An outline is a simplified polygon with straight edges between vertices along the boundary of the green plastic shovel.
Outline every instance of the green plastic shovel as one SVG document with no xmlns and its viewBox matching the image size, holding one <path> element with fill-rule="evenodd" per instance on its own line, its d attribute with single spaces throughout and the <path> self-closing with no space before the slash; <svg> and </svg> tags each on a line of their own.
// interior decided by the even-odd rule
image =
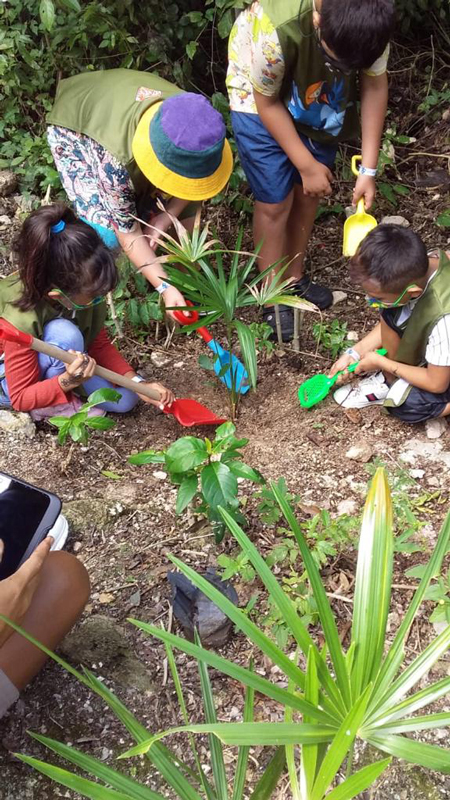
<svg viewBox="0 0 450 800">
<path fill-rule="evenodd" d="M 356 361 L 349 366 L 346 370 L 340 370 L 331 378 L 324 374 L 318 374 L 313 376 L 302 383 L 298 390 L 298 396 L 301 407 L 308 409 L 322 401 L 328 394 L 330 390 L 336 382 L 339 376 L 345 372 L 352 373 L 360 363 Z M 387 351 L 382 348 L 376 351 L 381 355 L 386 355 Z"/>
</svg>

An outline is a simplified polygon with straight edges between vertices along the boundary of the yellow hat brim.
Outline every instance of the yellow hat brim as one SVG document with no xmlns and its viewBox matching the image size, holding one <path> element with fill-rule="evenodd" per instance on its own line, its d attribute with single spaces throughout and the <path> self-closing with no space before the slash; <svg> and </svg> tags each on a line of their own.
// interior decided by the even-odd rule
<svg viewBox="0 0 450 800">
<path fill-rule="evenodd" d="M 133 138 L 132 145 L 133 155 L 138 166 L 141 171 L 155 187 L 174 197 L 191 201 L 198 201 L 212 198 L 222 190 L 228 181 L 233 167 L 233 156 L 229 142 L 225 139 L 221 163 L 216 171 L 211 175 L 204 178 L 187 178 L 172 171 L 163 165 L 158 159 L 152 147 L 149 135 L 149 128 L 151 120 L 161 106 L 161 101 L 150 106 L 140 119 Z"/>
</svg>

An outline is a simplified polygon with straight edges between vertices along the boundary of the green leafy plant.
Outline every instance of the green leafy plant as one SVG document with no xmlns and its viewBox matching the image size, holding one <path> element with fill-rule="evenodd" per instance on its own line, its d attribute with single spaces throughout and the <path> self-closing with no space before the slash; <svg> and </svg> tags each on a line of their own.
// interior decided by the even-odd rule
<svg viewBox="0 0 450 800">
<path fill-rule="evenodd" d="M 330 355 L 331 359 L 335 360 L 340 354 L 349 344 L 347 337 L 347 323 L 336 318 L 329 322 L 320 322 L 313 325 L 313 335 L 318 345 L 325 352 Z"/>
<path fill-rule="evenodd" d="M 254 322 L 249 325 L 250 330 L 254 336 L 256 348 L 259 353 L 263 354 L 266 358 L 270 358 L 275 349 L 276 345 L 272 337 L 273 333 L 272 328 L 266 322 Z"/>
<path fill-rule="evenodd" d="M 450 227 L 450 207 L 439 214 L 436 219 L 436 224 L 437 224 L 442 227 Z"/>
<path fill-rule="evenodd" d="M 172 483 L 178 487 L 176 506 L 176 513 L 180 514 L 191 504 L 196 513 L 204 515 L 209 519 L 217 542 L 221 542 L 226 528 L 218 511 L 218 507 L 224 507 L 238 521 L 245 522 L 245 518 L 239 509 L 238 486 L 238 478 L 244 478 L 255 483 L 263 483 L 264 479 L 260 473 L 243 462 L 241 448 L 246 446 L 248 439 L 236 439 L 235 434 L 235 426 L 228 422 L 218 427 L 214 439 L 202 439 L 191 436 L 182 437 L 175 442 L 164 452 L 149 450 L 129 457 L 129 462 L 136 465 L 150 464 L 162 464 L 167 472 Z"/>
<path fill-rule="evenodd" d="M 120 259 L 119 270 L 119 282 L 113 293 L 113 300 L 115 312 L 120 326 L 125 323 L 129 324 L 136 334 L 148 336 L 148 332 L 151 322 L 163 321 L 163 313 L 159 303 L 159 296 L 157 292 L 148 292 L 149 285 L 147 280 L 136 270 L 128 259 L 125 257 Z M 110 327 L 116 326 L 116 321 L 110 317 L 106 324 Z"/>
<path fill-rule="evenodd" d="M 428 588 L 424 599 L 431 601 L 436 604 L 429 617 L 431 622 L 450 624 L 450 569 L 442 575 L 434 577 Z M 408 578 L 422 578 L 424 573 L 425 567 L 422 565 L 418 565 L 404 572 Z"/>
<path fill-rule="evenodd" d="M 386 473 L 380 467 L 372 480 L 363 516 L 359 543 L 350 645 L 345 649 L 317 567 L 292 508 L 276 485 L 272 488 L 283 515 L 298 544 L 313 591 L 323 632 L 324 646 L 320 651 L 298 618 L 294 607 L 254 545 L 231 516 L 224 509 L 220 512 L 227 526 L 254 568 L 283 615 L 306 662 L 306 667 L 298 665 L 260 631 L 254 623 L 202 577 L 174 556 L 170 558 L 181 572 L 214 602 L 268 659 L 286 675 L 289 687 L 285 689 L 260 677 L 259 692 L 278 701 L 285 709 L 285 721 L 268 723 L 213 723 L 175 728 L 155 735 L 125 753 L 124 758 L 150 752 L 162 738 L 180 730 L 190 734 L 206 733 L 215 735 L 223 743 L 235 745 L 284 745 L 293 796 L 307 800 L 350 800 L 368 788 L 388 766 L 390 758 L 375 762 L 353 772 L 354 741 L 366 742 L 384 753 L 433 770 L 450 773 L 450 755 L 446 749 L 407 735 L 450 725 L 450 713 L 415 714 L 447 695 L 450 685 L 449 677 L 416 690 L 422 680 L 450 646 L 450 625 L 410 661 L 406 661 L 405 646 L 413 623 L 433 576 L 438 573 L 449 545 L 450 515 L 445 522 L 423 576 L 393 639 L 386 637 L 393 578 L 393 552 L 392 507 Z M 139 629 L 211 666 L 255 689 L 255 673 L 155 626 L 132 620 Z M 300 754 L 293 748 L 302 745 Z"/>
<path fill-rule="evenodd" d="M 240 347 L 240 353 L 246 369 L 250 386 L 255 389 L 257 381 L 257 355 L 255 334 L 245 322 L 237 317 L 238 311 L 254 306 L 261 308 L 268 304 L 283 304 L 306 310 L 317 311 L 316 307 L 304 300 L 289 294 L 289 281 L 282 281 L 283 268 L 273 276 L 274 265 L 260 274 L 254 275 L 257 253 L 250 254 L 241 251 L 243 232 L 239 232 L 235 248 L 230 250 L 221 245 L 216 239 L 209 240 L 208 225 L 202 229 L 196 224 L 190 234 L 177 219 L 172 217 L 173 224 L 179 240 L 166 233 L 157 240 L 165 254 L 160 258 L 165 266 L 171 283 L 179 289 L 185 297 L 191 300 L 195 309 L 206 314 L 197 323 L 182 327 L 182 331 L 189 332 L 222 319 L 225 327 L 226 349 L 230 355 L 230 360 L 223 364 L 220 375 L 230 375 L 229 403 L 231 420 L 235 419 L 240 396 L 237 384 L 237 374 L 232 365 L 231 357 L 236 338 Z"/>
<path fill-rule="evenodd" d="M 427 113 L 427 118 L 431 121 L 436 121 L 441 117 L 442 109 L 446 109 L 450 103 L 450 86 L 446 81 L 439 90 L 435 87 L 430 87 L 429 91 L 419 106 L 418 111 Z"/>
<path fill-rule="evenodd" d="M 70 417 L 62 416 L 56 416 L 49 418 L 49 422 L 58 428 L 58 444 L 63 445 L 69 437 L 75 442 L 85 445 L 88 443 L 89 434 L 91 430 L 108 430 L 115 426 L 116 422 L 109 417 L 88 417 L 90 409 L 104 402 L 118 402 L 120 399 L 120 393 L 110 388 L 102 388 L 89 395 L 87 402 L 82 405 L 79 411 Z"/>
</svg>

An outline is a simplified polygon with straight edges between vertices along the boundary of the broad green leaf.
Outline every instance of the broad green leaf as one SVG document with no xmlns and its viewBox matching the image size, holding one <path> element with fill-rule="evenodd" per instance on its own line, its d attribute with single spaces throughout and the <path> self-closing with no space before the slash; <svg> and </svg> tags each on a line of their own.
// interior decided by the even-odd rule
<svg viewBox="0 0 450 800">
<path fill-rule="evenodd" d="M 288 705 L 302 713 L 319 722 L 332 726 L 337 724 L 333 718 L 319 707 L 305 701 L 302 695 L 289 692 L 285 689 L 277 686 L 253 671 L 240 666 L 220 656 L 212 651 L 201 648 L 183 638 L 152 625 L 133 619 L 128 620 L 145 632 L 177 648 L 227 675 L 232 678 L 278 702 L 283 706 Z M 288 668 L 296 686 L 299 682 L 298 673 L 302 674 L 298 668 L 289 660 L 289 668 L 281 667 L 288 675 Z M 218 595 L 224 596 L 216 589 L 217 594 L 210 598 L 220 607 Z M 206 594 L 206 584 L 211 585 L 207 580 L 199 588 Z M 241 616 L 246 619 L 245 615 L 240 611 Z M 229 613 L 224 611 L 227 615 L 231 617 Z"/>
<path fill-rule="evenodd" d="M 176 733 L 189 732 L 200 734 L 212 734 L 218 737 L 221 742 L 229 745 L 262 746 L 312 743 L 310 744 L 332 741 L 336 733 L 335 729 L 325 726 L 300 723 L 227 723 L 190 725 L 185 727 L 174 727 L 153 736 L 118 757 L 123 759 L 146 753 L 157 742 L 162 738 Z"/>
<path fill-rule="evenodd" d="M 61 428 L 66 425 L 68 425 L 68 420 L 69 418 L 62 416 L 54 416 L 49 418 L 49 423 L 50 423 L 56 427 Z"/>
<path fill-rule="evenodd" d="M 450 227 L 450 209 L 448 209 L 437 216 L 436 220 L 436 224 L 443 227 Z"/>
<path fill-rule="evenodd" d="M 203 463 L 208 459 L 208 455 L 206 445 L 204 441 L 192 436 L 187 436 L 179 439 L 172 444 L 167 450 L 165 454 L 166 465 L 169 472 L 178 473 L 183 473 Z"/>
<path fill-rule="evenodd" d="M 193 40 L 186 44 L 186 54 L 191 61 L 194 57 L 196 53 L 198 46 L 198 42 L 194 40 Z"/>
<path fill-rule="evenodd" d="M 244 796 L 248 759 L 250 748 L 246 746 L 240 746 L 234 779 L 232 800 L 241 800 Z M 251 687 L 247 687 L 246 691 L 243 718 L 243 722 L 254 722 L 254 691 Z M 250 671 L 253 671 L 253 664 L 250 662 Z"/>
<path fill-rule="evenodd" d="M 39 7 L 39 12 L 42 23 L 45 29 L 49 31 L 53 29 L 55 18 L 55 9 L 52 0 L 41 0 Z"/>
<path fill-rule="evenodd" d="M 19 754 L 15 754 L 17 758 L 58 783 L 77 792 L 83 796 L 92 800 L 134 800 L 131 795 L 122 793 L 105 787 L 55 766 L 47 764 L 37 759 Z"/>
<path fill-rule="evenodd" d="M 163 451 L 148 450 L 128 457 L 128 462 L 135 465 L 142 465 L 152 463 L 165 463 L 165 455 Z"/>
<path fill-rule="evenodd" d="M 385 469 L 379 468 L 374 475 L 365 504 L 361 526 L 358 554 L 353 612 L 352 641 L 355 645 L 355 652 L 351 677 L 352 690 L 357 698 L 375 678 L 378 673 L 383 655 L 386 629 L 391 594 L 393 559 L 392 504 Z"/>
<path fill-rule="evenodd" d="M 176 502 L 176 514 L 181 514 L 191 501 L 195 495 L 198 489 L 198 475 L 185 476 L 179 487 Z"/>
<path fill-rule="evenodd" d="M 277 786 L 284 769 L 285 763 L 285 749 L 280 747 L 270 761 L 250 797 L 250 800 L 270 800 Z"/>
<path fill-rule="evenodd" d="M 242 357 L 245 364 L 252 388 L 256 388 L 257 380 L 257 367 L 256 344 L 255 334 L 253 332 L 247 325 L 238 320 L 234 320 L 234 326 L 238 334 Z M 232 380 L 235 384 L 235 377 L 233 372 Z"/>
<path fill-rule="evenodd" d="M 238 489 L 237 478 L 230 470 L 228 466 L 219 461 L 215 461 L 205 466 L 202 471 L 201 476 L 201 481 L 202 493 L 206 501 L 214 510 L 221 506 L 236 505 Z"/>
<path fill-rule="evenodd" d="M 259 471 L 254 469 L 246 464 L 237 460 L 233 461 L 227 461 L 227 465 L 232 473 L 238 477 L 253 481 L 253 482 L 261 484 L 266 483 L 264 478 Z"/>
<path fill-rule="evenodd" d="M 121 399 L 121 395 L 117 390 L 110 388 L 106 387 L 97 390 L 90 394 L 86 405 L 93 406 L 100 404 L 104 402 L 117 402 Z"/>
<path fill-rule="evenodd" d="M 233 423 L 228 421 L 222 424 L 216 429 L 214 442 L 221 441 L 225 439 L 234 435 L 236 428 Z"/>
<path fill-rule="evenodd" d="M 326 796 L 326 800 L 351 800 L 359 795 L 374 784 L 379 777 L 391 763 L 391 759 L 387 758 L 376 762 L 363 768 L 349 777 L 345 781 L 335 788 Z"/>
<path fill-rule="evenodd" d="M 73 746 L 68 746 L 52 739 L 36 733 L 31 732 L 31 736 L 52 751 L 64 759 L 77 766 L 84 771 L 96 778 L 111 786 L 112 788 L 131 796 L 135 800 L 163 800 L 163 796 L 147 787 L 140 784 L 123 774 L 118 772 L 97 759 L 77 750 Z"/>
<path fill-rule="evenodd" d="M 388 691 L 402 662 L 404 655 L 404 645 L 418 609 L 424 597 L 425 593 L 432 578 L 440 573 L 441 566 L 448 549 L 448 545 L 450 537 L 450 514 L 448 514 L 442 527 L 432 554 L 427 566 L 426 571 L 407 609 L 403 620 L 391 646 L 384 660 L 383 665 L 375 683 L 374 692 L 369 705 L 370 722 L 374 716 L 381 697 Z"/>
<path fill-rule="evenodd" d="M 450 774 L 450 750 L 401 736 L 395 735 L 388 735 L 384 736 L 378 735 L 370 737 L 367 741 L 374 746 L 383 751 L 398 758 L 403 759 L 410 763 L 419 765 L 431 770 L 437 771 L 446 774 Z"/>
<path fill-rule="evenodd" d="M 351 707 L 351 692 L 345 659 L 336 623 L 322 581 L 318 568 L 313 558 L 300 526 L 286 497 L 277 484 L 271 482 L 271 488 L 277 502 L 297 541 L 313 591 L 328 648 L 334 667 L 338 687 L 346 708 Z M 328 692 L 333 688 L 328 679 L 325 686 L 324 682 L 328 678 L 326 666 L 322 659 L 317 659 L 317 663 L 320 680 Z M 302 650 L 307 656 L 311 643 L 316 651 L 315 646 L 309 636 L 308 648 Z M 335 694 L 332 699 L 337 699 Z"/>
<path fill-rule="evenodd" d="M 343 721 L 330 746 L 321 764 L 310 796 L 310 800 L 321 800 L 332 784 L 336 775 L 351 747 L 354 741 L 364 716 L 371 688 L 370 684 L 362 696 L 359 697 Z"/>
<path fill-rule="evenodd" d="M 209 740 L 212 770 L 214 780 L 214 784 L 218 800 L 228 800 L 227 781 L 222 745 L 217 737 L 210 735 Z M 207 667 L 203 661 L 198 660 L 198 665 L 203 702 L 205 720 L 208 725 L 213 725 L 217 724 L 217 718 L 213 695 Z M 195 644 L 202 649 L 197 631 L 195 631 Z"/>
<path fill-rule="evenodd" d="M 82 10 L 81 9 L 80 3 L 76 0 L 59 0 L 59 3 L 69 11 L 73 11 L 78 13 Z"/>
<path fill-rule="evenodd" d="M 85 426 L 95 430 L 108 430 L 116 425 L 116 421 L 109 417 L 94 417 L 86 419 Z"/>
</svg>

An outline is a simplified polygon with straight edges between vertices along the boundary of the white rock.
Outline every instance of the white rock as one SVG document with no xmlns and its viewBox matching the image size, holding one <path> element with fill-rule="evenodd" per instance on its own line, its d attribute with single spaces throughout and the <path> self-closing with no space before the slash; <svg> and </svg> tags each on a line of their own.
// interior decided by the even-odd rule
<svg viewBox="0 0 450 800">
<path fill-rule="evenodd" d="M 357 342 L 359 337 L 358 333 L 355 331 L 349 331 L 346 337 L 347 341 L 350 341 Z"/>
<path fill-rule="evenodd" d="M 356 501 L 352 499 L 347 499 L 340 502 L 337 507 L 337 513 L 339 516 L 344 515 L 351 515 L 356 513 L 357 507 Z"/>
<path fill-rule="evenodd" d="M 353 460 L 365 463 L 369 461 L 373 454 L 373 450 L 368 444 L 364 442 L 360 442 L 349 449 L 346 453 L 346 457 Z"/>
<path fill-rule="evenodd" d="M 347 299 L 348 295 L 345 292 L 337 290 L 332 292 L 333 300 L 333 306 Z"/>
<path fill-rule="evenodd" d="M 421 469 L 411 469 L 410 472 L 411 477 L 415 479 L 419 479 L 423 478 L 425 474 L 425 470 Z"/>
<path fill-rule="evenodd" d="M 155 366 L 159 368 L 164 366 L 170 363 L 172 359 L 167 353 L 156 351 L 151 353 L 150 360 Z"/>
<path fill-rule="evenodd" d="M 35 435 L 36 429 L 31 417 L 26 413 L 3 410 L 0 413 L 0 429 L 6 432 L 32 439 Z"/>
<path fill-rule="evenodd" d="M 425 427 L 428 440 L 429 439 L 436 439 L 441 437 L 445 433 L 448 428 L 446 420 L 442 418 L 437 418 L 433 419 L 426 420 Z"/>
<path fill-rule="evenodd" d="M 398 225 L 404 227 L 409 227 L 410 223 L 407 219 L 402 216 L 398 215 L 391 216 L 386 216 L 381 219 L 381 224 L 385 224 Z"/>
<path fill-rule="evenodd" d="M 180 361 L 173 364 L 175 365 L 172 365 L 176 368 L 180 368 L 184 366 L 184 361 Z"/>
<path fill-rule="evenodd" d="M 2 214 L 4 215 L 0 215 L 0 228 L 4 229 L 10 226 L 11 224 L 11 220 L 9 216 Z"/>
<path fill-rule="evenodd" d="M 167 473 L 163 471 L 155 471 L 152 476 L 158 480 L 165 480 L 167 477 Z"/>
</svg>

